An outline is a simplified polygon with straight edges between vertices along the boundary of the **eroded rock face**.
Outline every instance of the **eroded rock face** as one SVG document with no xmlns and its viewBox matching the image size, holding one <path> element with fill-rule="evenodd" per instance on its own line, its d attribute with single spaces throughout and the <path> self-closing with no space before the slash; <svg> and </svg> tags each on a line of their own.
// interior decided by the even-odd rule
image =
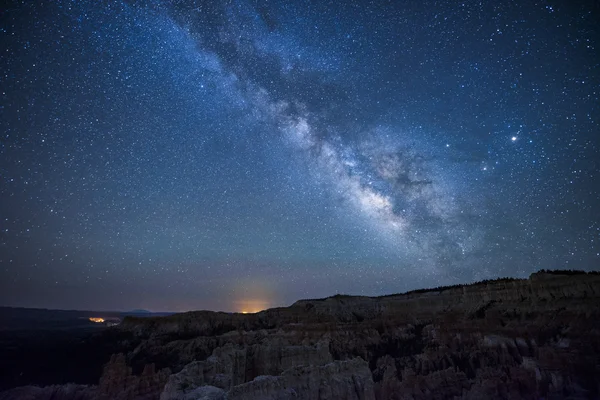
<svg viewBox="0 0 600 400">
<path fill-rule="evenodd" d="M 228 394 L 228 400 L 247 400 L 256 399 L 273 400 L 280 399 L 285 400 L 289 399 L 308 400 L 314 399 L 329 400 L 339 399 L 356 400 L 375 400 L 372 376 L 367 363 L 358 357 L 352 360 L 337 361 L 321 366 L 314 366 L 294 367 L 287 370 L 278 376 L 260 376 L 249 382 L 232 388 Z"/>
<path fill-rule="evenodd" d="M 0 400 L 56 400 L 93 400 L 97 398 L 97 391 L 95 387 L 91 387 L 84 385 L 66 384 L 68 385 L 56 385 L 43 387 L 29 386 L 25 386 L 12 389 L 0 393 Z"/>
<path fill-rule="evenodd" d="M 179 373 L 171 375 L 161 396 L 161 400 L 175 400 L 201 386 L 208 385 L 228 391 L 233 387 L 242 384 L 262 375 L 279 375 L 285 371 L 297 366 L 318 366 L 330 363 L 332 359 L 327 342 L 320 342 L 313 346 L 295 345 L 287 345 L 281 340 L 265 340 L 263 344 L 255 344 L 244 347 L 236 347 L 230 343 L 215 349 L 212 355 L 205 360 L 192 362 L 184 367 Z"/>
<path fill-rule="evenodd" d="M 113 356 L 97 386 L 77 387 L 20 388 L 22 397 L 6 392 L 0 399 L 26 398 L 81 399 L 293 399 L 479 399 L 600 398 L 600 274 L 563 275 L 538 273 L 525 280 L 502 280 L 478 284 L 375 298 L 340 296 L 325 299 L 300 301 L 289 307 L 268 310 L 250 315 L 204 312 L 194 312 L 159 318 L 128 318 L 118 328 L 134 335 L 138 344 L 125 355 Z"/>
<path fill-rule="evenodd" d="M 110 362 L 105 367 L 98 386 L 98 397 L 104 397 L 117 400 L 142 399 L 151 399 L 156 398 L 158 393 L 162 391 L 170 375 L 170 370 L 167 368 L 157 372 L 155 368 L 154 364 L 147 364 L 140 376 L 133 375 L 131 367 L 127 366 L 125 356 L 122 354 L 112 355 Z"/>
</svg>

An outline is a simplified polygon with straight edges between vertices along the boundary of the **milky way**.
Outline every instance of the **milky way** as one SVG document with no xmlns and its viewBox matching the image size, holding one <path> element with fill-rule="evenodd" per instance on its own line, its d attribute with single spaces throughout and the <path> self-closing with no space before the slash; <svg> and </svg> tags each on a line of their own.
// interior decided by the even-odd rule
<svg viewBox="0 0 600 400">
<path fill-rule="evenodd" d="M 476 2 L 332 2 L 241 1 L 11 2 L 2 13 L 2 139 L 0 143 L 0 305 L 87 309 L 215 310 L 250 311 L 338 293 L 376 295 L 502 276 L 524 277 L 541 268 L 600 269 L 600 191 L 597 183 L 600 167 L 599 8 L 592 2 L 488 3 Z"/>
</svg>

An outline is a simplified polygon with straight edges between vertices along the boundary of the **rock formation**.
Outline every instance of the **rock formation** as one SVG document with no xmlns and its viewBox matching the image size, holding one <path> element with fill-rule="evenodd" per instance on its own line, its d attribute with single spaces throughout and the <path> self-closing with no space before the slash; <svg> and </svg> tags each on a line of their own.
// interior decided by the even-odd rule
<svg viewBox="0 0 600 400">
<path fill-rule="evenodd" d="M 534 274 L 528 279 L 507 279 L 379 297 L 336 296 L 324 299 L 298 301 L 291 306 L 246 315 L 201 311 L 154 318 L 126 318 L 121 325 L 110 329 L 127 334 L 132 345 L 127 354 L 112 356 L 97 386 L 72 385 L 16 388 L 0 394 L 0 400 L 11 399 L 229 399 L 490 399 L 587 399 L 600 397 L 600 274 L 564 274 L 543 272 Z"/>
</svg>

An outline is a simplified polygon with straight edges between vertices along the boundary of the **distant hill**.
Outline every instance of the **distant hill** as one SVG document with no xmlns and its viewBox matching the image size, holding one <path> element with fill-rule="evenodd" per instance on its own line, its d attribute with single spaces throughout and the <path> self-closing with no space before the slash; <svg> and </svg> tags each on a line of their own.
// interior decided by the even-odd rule
<svg viewBox="0 0 600 400">
<path fill-rule="evenodd" d="M 171 312 L 153 313 L 146 310 L 133 310 L 128 312 L 108 311 L 63 310 L 39 309 L 32 308 L 4 307 L 0 307 L 0 331 L 17 330 L 31 330 L 35 331 L 48 330 L 96 329 L 104 326 L 90 321 L 89 318 L 101 318 L 107 320 L 121 320 L 127 316 L 142 318 L 154 316 L 165 316 L 175 314 Z"/>
</svg>

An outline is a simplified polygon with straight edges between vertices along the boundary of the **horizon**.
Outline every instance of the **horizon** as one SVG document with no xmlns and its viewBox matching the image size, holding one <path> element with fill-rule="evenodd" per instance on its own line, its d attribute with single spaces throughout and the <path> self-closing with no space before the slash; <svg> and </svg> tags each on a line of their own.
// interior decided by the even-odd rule
<svg viewBox="0 0 600 400">
<path fill-rule="evenodd" d="M 0 303 L 56 309 L 255 310 L 340 293 L 375 296 L 507 276 L 523 278 L 542 268 L 600 270 L 600 108 L 600 27 L 600 10 L 592 4 L 461 3 L 342 3 L 269 1 L 260 5 L 248 0 L 204 2 L 79 1 L 59 1 L 47 3 L 10 1 L 2 14 L 5 51 L 0 60 L 4 74 L 0 118 L 3 130 L 0 156 Z"/>
<path fill-rule="evenodd" d="M 271 309 L 280 307 L 287 308 L 300 301 L 321 301 L 339 296 L 348 297 L 364 297 L 377 298 L 406 295 L 410 294 L 451 289 L 456 287 L 473 286 L 480 284 L 487 284 L 491 282 L 497 282 L 505 280 L 529 280 L 533 274 L 545 273 L 552 275 L 565 275 L 563 276 L 586 274 L 598 274 L 600 271 L 589 271 L 573 269 L 565 270 L 550 270 L 542 269 L 533 272 L 527 277 L 523 278 L 509 277 L 499 277 L 450 285 L 414 289 L 403 292 L 390 293 L 377 295 L 358 295 L 346 293 L 337 293 L 321 298 L 304 298 L 298 299 L 287 305 L 272 305 L 263 309 L 245 309 L 232 311 L 204 309 L 199 309 L 160 311 L 144 309 L 112 310 L 108 310 L 100 309 L 96 310 L 92 309 L 63 309 L 36 307 L 31 307 L 4 305 L 0 305 L 0 308 L 22 309 L 52 311 L 112 313 L 121 313 L 123 314 L 132 313 L 167 314 L 174 314 L 192 312 L 200 312 L 204 311 L 213 312 L 252 314 Z"/>
<path fill-rule="evenodd" d="M 180 313 L 200 311 L 250 314 L 274 308 L 283 307 L 288 307 L 299 301 L 325 300 L 323 299 L 339 296 L 362 297 L 373 297 L 371 298 L 399 295 L 408 294 L 417 291 L 433 291 L 437 289 L 451 287 L 456 285 L 463 286 L 474 285 L 482 282 L 480 281 L 471 281 L 473 282 L 459 283 L 452 285 L 412 289 L 404 292 L 398 292 L 376 295 L 362 295 L 343 293 L 337 293 L 321 298 L 300 298 L 287 305 L 272 305 L 266 308 L 255 311 L 247 311 L 243 308 L 235 311 L 218 310 L 210 309 L 192 309 L 176 311 L 158 311 L 141 308 L 122 310 L 90 309 L 75 309 L 53 308 L 48 308 L 33 306 L 26 306 L 0 305 L 0 308 L 19 308 L 37 310 L 60 311 L 86 312 L 129 313 L 133 313 L 137 311 L 148 312 L 153 314 L 168 313 Z M 514 279 L 528 279 L 526 278 L 496 277 L 491 280 Z"/>
</svg>

